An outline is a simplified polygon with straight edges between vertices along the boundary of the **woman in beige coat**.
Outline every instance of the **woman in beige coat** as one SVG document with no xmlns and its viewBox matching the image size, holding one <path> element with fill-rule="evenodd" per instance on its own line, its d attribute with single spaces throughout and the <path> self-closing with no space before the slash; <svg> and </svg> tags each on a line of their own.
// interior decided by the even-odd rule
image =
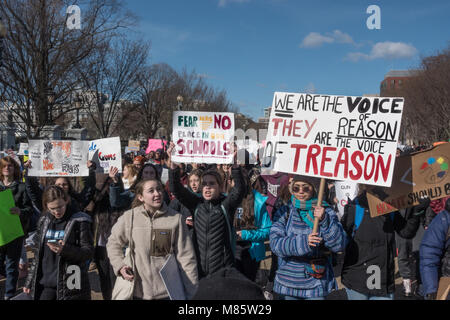
<svg viewBox="0 0 450 320">
<path fill-rule="evenodd" d="M 178 263 L 182 285 L 186 298 L 189 299 L 194 295 L 198 285 L 197 264 L 193 245 L 186 226 L 181 214 L 166 206 L 163 200 L 163 186 L 159 180 L 151 179 L 139 183 L 136 188 L 136 196 L 131 209 L 124 213 L 113 227 L 107 243 L 107 250 L 110 261 L 116 275 L 120 276 L 129 281 L 134 281 L 133 299 L 153 300 L 168 299 L 169 295 L 159 272 L 171 254 L 175 256 Z M 131 225 L 135 265 L 134 270 L 124 263 L 124 249 L 130 245 L 130 229 Z"/>
</svg>

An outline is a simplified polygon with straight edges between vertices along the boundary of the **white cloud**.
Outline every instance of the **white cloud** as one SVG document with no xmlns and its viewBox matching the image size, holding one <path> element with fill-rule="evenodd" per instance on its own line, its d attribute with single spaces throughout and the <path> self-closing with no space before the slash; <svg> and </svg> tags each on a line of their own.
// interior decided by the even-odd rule
<svg viewBox="0 0 450 320">
<path fill-rule="evenodd" d="M 219 0 L 218 6 L 221 7 L 225 7 L 227 4 L 232 3 L 245 3 L 251 1 L 249 0 Z"/>
<path fill-rule="evenodd" d="M 419 51 L 412 45 L 400 42 L 388 42 L 380 42 L 375 44 L 372 48 L 370 54 L 367 54 L 359 52 L 352 52 L 347 55 L 346 60 L 356 62 L 360 60 L 390 59 L 409 59 L 414 57 Z"/>
<path fill-rule="evenodd" d="M 314 94 L 318 91 L 317 90 L 314 84 L 310 82 L 304 89 L 304 92 L 310 94 Z"/>
<path fill-rule="evenodd" d="M 321 33 L 313 32 L 309 33 L 303 40 L 299 47 L 307 48 L 311 48 L 318 47 L 326 43 L 342 43 L 355 44 L 355 43 L 351 36 L 339 30 L 335 30 L 331 33 L 327 33 L 324 35 L 319 34 Z"/>
</svg>

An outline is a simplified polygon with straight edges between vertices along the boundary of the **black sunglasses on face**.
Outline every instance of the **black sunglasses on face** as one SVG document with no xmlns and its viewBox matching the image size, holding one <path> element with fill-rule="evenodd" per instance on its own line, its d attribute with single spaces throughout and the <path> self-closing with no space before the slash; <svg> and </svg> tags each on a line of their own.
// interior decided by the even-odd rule
<svg viewBox="0 0 450 320">
<path fill-rule="evenodd" d="M 294 185 L 292 189 L 294 193 L 295 192 L 296 193 L 300 191 L 301 188 L 303 192 L 309 192 L 311 189 L 311 187 L 307 185 L 300 186 L 296 185 Z"/>
</svg>

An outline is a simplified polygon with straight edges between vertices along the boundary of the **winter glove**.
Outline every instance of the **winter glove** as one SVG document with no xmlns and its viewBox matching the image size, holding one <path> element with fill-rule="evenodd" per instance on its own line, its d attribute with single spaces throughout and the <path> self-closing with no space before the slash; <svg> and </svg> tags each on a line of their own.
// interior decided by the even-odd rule
<svg viewBox="0 0 450 320">
<path fill-rule="evenodd" d="M 430 204 L 431 201 L 430 198 L 426 197 L 419 199 L 419 205 L 418 205 L 414 207 L 414 215 L 419 215 L 423 214 Z"/>
</svg>

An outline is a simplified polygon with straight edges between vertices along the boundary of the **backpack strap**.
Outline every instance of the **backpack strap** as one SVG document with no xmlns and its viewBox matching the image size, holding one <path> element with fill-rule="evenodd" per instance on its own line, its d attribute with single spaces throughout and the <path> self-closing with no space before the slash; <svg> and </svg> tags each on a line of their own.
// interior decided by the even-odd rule
<svg viewBox="0 0 450 320">
<path fill-rule="evenodd" d="M 364 216 L 365 209 L 359 205 L 359 202 L 357 198 L 355 200 L 356 206 L 355 217 L 353 229 L 352 234 L 352 238 L 354 238 L 354 236 L 362 221 Z"/>
</svg>

